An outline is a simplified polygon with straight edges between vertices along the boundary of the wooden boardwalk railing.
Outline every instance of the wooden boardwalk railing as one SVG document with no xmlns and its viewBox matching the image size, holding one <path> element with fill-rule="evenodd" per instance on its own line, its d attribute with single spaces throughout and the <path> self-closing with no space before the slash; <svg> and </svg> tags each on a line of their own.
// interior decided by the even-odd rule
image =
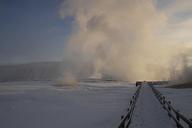
<svg viewBox="0 0 192 128">
<path fill-rule="evenodd" d="M 175 122 L 177 126 L 177 128 L 186 128 L 184 127 L 188 126 L 188 128 L 192 128 L 192 121 L 187 118 L 173 107 L 171 104 L 171 102 L 166 100 L 165 96 L 163 96 L 161 92 L 158 90 L 152 85 L 149 86 L 152 88 L 152 89 L 156 97 L 159 101 L 163 107 L 168 113 L 168 116 L 172 118 Z"/>
<path fill-rule="evenodd" d="M 121 117 L 121 121 L 118 127 L 119 128 L 128 128 L 131 122 L 132 117 L 135 107 L 136 102 L 138 98 L 141 88 L 141 84 L 140 87 L 139 85 L 136 91 L 132 97 L 132 99 L 131 99 L 129 108 L 127 110 L 127 114 L 126 115 Z"/>
</svg>

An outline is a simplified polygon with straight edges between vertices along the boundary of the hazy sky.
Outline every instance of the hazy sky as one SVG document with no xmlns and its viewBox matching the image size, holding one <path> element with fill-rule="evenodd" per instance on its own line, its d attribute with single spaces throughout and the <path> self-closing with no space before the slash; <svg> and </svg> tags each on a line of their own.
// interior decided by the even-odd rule
<svg viewBox="0 0 192 128">
<path fill-rule="evenodd" d="M 63 50 L 65 40 L 69 34 L 71 29 L 72 22 L 72 18 L 68 17 L 63 20 L 59 14 L 59 10 L 62 0 L 1 0 L 0 3 L 0 64 L 7 63 L 18 63 L 36 61 L 40 61 L 61 60 L 63 56 Z M 165 11 L 169 17 L 168 22 L 173 24 L 166 29 L 166 32 L 173 33 L 175 34 L 170 34 L 169 37 L 164 36 L 163 38 L 169 40 L 173 38 L 178 35 L 180 37 L 176 40 L 184 43 L 190 41 L 192 36 L 188 33 L 192 30 L 185 30 L 191 26 L 192 12 L 192 3 L 188 0 L 158 0 L 156 5 L 159 10 L 165 10 Z M 186 3 L 186 5 L 181 2 Z M 170 6 L 174 4 L 174 6 Z"/>
</svg>

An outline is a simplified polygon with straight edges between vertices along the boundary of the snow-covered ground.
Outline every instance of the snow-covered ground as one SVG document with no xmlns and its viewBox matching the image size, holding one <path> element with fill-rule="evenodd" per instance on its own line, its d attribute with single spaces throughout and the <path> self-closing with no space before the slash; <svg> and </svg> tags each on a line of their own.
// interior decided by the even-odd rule
<svg viewBox="0 0 192 128">
<path fill-rule="evenodd" d="M 125 82 L 81 82 L 78 86 L 72 87 L 67 86 L 65 87 L 60 87 L 52 86 L 56 83 L 49 81 L 35 81 L 33 82 L 20 82 L 0 83 L 0 128 L 78 128 L 117 128 L 120 121 L 120 117 L 125 114 L 129 104 L 129 101 L 136 89 L 134 86 Z M 143 128 L 147 128 L 154 127 L 159 128 L 167 126 L 175 126 L 168 118 L 166 113 L 155 98 L 150 88 L 142 88 L 135 111 L 133 115 L 132 128 L 140 127 Z M 190 118 L 192 118 L 192 89 L 172 89 L 160 87 L 156 87 L 167 97 L 171 100 L 173 105 L 181 111 L 185 115 Z M 149 124 L 153 122 L 153 124 Z"/>
<path fill-rule="evenodd" d="M 120 121 L 120 116 L 125 113 L 129 103 L 131 97 L 135 91 L 135 87 L 128 86 L 128 83 L 81 83 L 76 87 L 61 87 L 51 86 L 55 83 L 48 81 L 46 82 L 20 82 L 0 83 L 0 127 L 3 128 L 78 128 L 117 128 Z"/>
</svg>

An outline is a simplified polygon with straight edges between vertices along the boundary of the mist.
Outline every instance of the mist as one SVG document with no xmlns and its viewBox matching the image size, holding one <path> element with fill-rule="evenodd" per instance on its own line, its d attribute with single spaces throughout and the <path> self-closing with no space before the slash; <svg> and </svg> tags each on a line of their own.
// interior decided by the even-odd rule
<svg viewBox="0 0 192 128">
<path fill-rule="evenodd" d="M 65 69 L 64 74 L 73 74 L 74 77 L 79 78 L 111 78 L 130 81 L 143 80 L 168 80 L 177 78 L 183 74 L 183 61 L 180 61 L 181 56 L 185 51 L 186 48 L 181 44 L 177 43 L 172 40 L 164 39 L 168 32 L 168 16 L 166 12 L 157 8 L 154 0 L 88 0 L 65 0 L 63 3 L 60 11 L 62 18 L 73 17 L 73 26 L 72 31 L 65 43 L 64 52 L 64 60 L 63 58 Z"/>
</svg>

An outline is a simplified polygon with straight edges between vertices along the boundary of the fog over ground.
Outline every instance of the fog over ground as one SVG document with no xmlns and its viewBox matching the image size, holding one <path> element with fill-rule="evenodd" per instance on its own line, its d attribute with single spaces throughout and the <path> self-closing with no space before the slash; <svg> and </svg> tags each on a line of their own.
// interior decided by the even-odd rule
<svg viewBox="0 0 192 128">
<path fill-rule="evenodd" d="M 64 65 L 66 70 L 64 72 L 65 76 L 69 75 L 75 77 L 103 78 L 106 77 L 132 81 L 139 80 L 165 80 L 181 78 L 183 79 L 186 75 L 185 71 L 190 62 L 188 59 L 191 53 L 191 46 L 192 40 L 191 35 L 192 19 L 189 15 L 184 13 L 192 7 L 192 2 L 189 0 L 180 0 L 170 1 L 170 3 L 165 6 L 158 7 L 158 1 L 154 0 L 77 0 L 65 0 L 62 5 L 60 10 L 61 16 L 63 19 L 70 17 L 73 19 L 73 26 L 72 31 L 64 47 Z M 177 15 L 181 15 L 186 18 L 178 18 Z"/>
</svg>

